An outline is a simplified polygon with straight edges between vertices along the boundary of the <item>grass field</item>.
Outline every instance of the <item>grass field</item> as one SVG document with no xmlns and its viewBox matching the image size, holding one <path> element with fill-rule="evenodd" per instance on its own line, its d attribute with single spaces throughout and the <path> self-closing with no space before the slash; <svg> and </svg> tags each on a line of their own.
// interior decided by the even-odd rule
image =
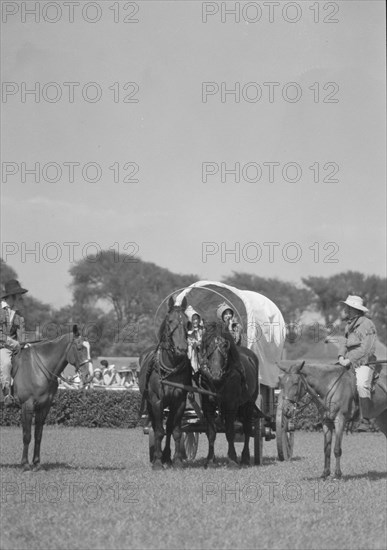
<svg viewBox="0 0 387 550">
<path fill-rule="evenodd" d="M 18 466 L 22 451 L 21 428 L 1 428 L 0 472 L 1 476 L 1 549 L 83 549 L 160 548 L 215 549 L 219 548 L 292 549 L 385 549 L 386 543 L 386 441 L 384 435 L 368 433 L 344 436 L 342 467 L 344 476 L 341 482 L 319 480 L 323 465 L 323 437 L 321 433 L 295 432 L 295 459 L 290 462 L 277 462 L 275 441 L 264 444 L 264 462 L 262 466 L 236 470 L 227 469 L 225 465 L 226 446 L 224 434 L 218 436 L 216 449 L 220 467 L 203 470 L 203 459 L 207 451 L 205 435 L 201 434 L 197 458 L 180 471 L 170 469 L 153 473 L 148 462 L 148 442 L 141 429 L 123 430 L 46 427 L 43 438 L 42 459 L 44 470 L 36 473 L 22 473 Z"/>
</svg>

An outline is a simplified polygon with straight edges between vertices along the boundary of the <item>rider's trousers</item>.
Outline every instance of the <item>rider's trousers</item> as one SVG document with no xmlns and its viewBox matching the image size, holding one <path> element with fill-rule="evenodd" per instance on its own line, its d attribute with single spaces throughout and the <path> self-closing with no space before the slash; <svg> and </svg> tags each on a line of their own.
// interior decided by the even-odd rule
<svg viewBox="0 0 387 550">
<path fill-rule="evenodd" d="M 363 365 L 355 368 L 357 389 L 360 398 L 371 398 L 371 385 L 373 374 L 373 369 L 365 365 Z"/>
<path fill-rule="evenodd" d="M 0 379 L 1 387 L 3 388 L 7 386 L 10 386 L 11 382 L 12 357 L 12 351 L 4 347 L 0 349 Z"/>
</svg>

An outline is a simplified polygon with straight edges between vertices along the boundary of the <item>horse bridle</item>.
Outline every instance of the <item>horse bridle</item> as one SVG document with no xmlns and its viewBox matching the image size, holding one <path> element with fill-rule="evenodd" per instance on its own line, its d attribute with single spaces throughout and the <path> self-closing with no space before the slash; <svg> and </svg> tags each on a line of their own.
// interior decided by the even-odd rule
<svg viewBox="0 0 387 550">
<path fill-rule="evenodd" d="M 182 314 L 180 311 L 179 316 L 179 320 L 175 327 L 171 331 L 167 322 L 167 327 L 168 331 L 161 342 L 160 341 L 159 347 L 163 347 L 166 351 L 170 351 L 174 353 L 176 352 L 176 349 L 173 340 L 173 335 L 176 330 L 180 327 L 183 327 L 184 333 L 186 337 L 186 330 Z M 164 347 L 163 345 L 164 343 L 168 344 Z"/>
<path fill-rule="evenodd" d="M 36 350 L 34 346 L 31 346 L 32 353 L 34 354 L 37 360 L 37 365 L 46 377 L 48 380 L 53 379 L 64 380 L 62 376 L 56 374 L 49 371 L 45 366 L 41 358 Z M 65 351 L 65 355 L 66 359 L 69 352 L 73 345 L 75 348 L 75 359 L 76 363 L 73 365 L 78 373 L 82 366 L 92 361 L 88 358 L 84 361 L 80 362 L 79 357 L 79 353 L 78 348 L 76 344 L 76 337 L 74 337 L 68 344 Z"/>
<path fill-rule="evenodd" d="M 224 375 L 227 367 L 228 357 L 228 352 L 230 348 L 230 342 L 225 338 L 221 336 L 216 336 L 204 355 L 200 354 L 201 359 L 200 362 L 200 367 L 205 373 L 209 372 L 208 366 L 209 360 L 217 349 L 225 361 L 224 365 L 221 369 L 222 376 Z"/>
</svg>

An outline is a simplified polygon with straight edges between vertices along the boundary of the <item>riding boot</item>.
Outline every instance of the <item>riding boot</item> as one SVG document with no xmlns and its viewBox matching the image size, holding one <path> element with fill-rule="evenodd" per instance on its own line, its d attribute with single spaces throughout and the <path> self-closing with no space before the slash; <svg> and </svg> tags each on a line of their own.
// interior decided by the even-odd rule
<svg viewBox="0 0 387 550">
<path fill-rule="evenodd" d="M 7 407 L 11 406 L 15 404 L 15 400 L 11 393 L 11 389 L 9 384 L 6 384 L 3 389 L 4 402 L 4 406 Z"/>
<path fill-rule="evenodd" d="M 372 418 L 373 410 L 372 401 L 371 399 L 367 397 L 367 398 L 360 397 L 359 400 L 360 404 L 361 418 L 367 420 L 371 419 Z"/>
</svg>

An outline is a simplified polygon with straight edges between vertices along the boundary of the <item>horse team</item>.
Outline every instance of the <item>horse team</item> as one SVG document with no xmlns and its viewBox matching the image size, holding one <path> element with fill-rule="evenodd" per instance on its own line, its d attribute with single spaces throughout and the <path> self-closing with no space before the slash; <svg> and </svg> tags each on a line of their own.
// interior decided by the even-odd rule
<svg viewBox="0 0 387 550">
<path fill-rule="evenodd" d="M 233 468 L 238 465 L 234 442 L 234 426 L 237 418 L 242 422 L 244 436 L 244 445 L 241 457 L 241 465 L 250 465 L 249 439 L 253 434 L 254 421 L 261 413 L 255 404 L 259 393 L 258 378 L 259 360 L 251 350 L 236 345 L 230 333 L 222 323 L 208 323 L 204 328 L 199 354 L 200 374 L 201 409 L 206 422 L 206 434 L 208 438 L 208 453 L 205 463 L 205 467 L 215 465 L 214 447 L 218 422 L 222 421 L 228 444 L 228 462 Z M 192 388 L 192 368 L 188 358 L 186 298 L 177 306 L 171 296 L 168 305 L 168 310 L 159 330 L 157 346 L 143 353 L 140 358 L 140 388 L 155 435 L 155 446 L 152 467 L 157 470 L 169 465 L 179 468 L 183 463 L 181 440 L 182 435 L 181 424 L 186 405 L 187 394 Z M 91 360 L 89 347 L 74 325 L 72 334 L 63 336 L 53 341 L 43 342 L 29 345 L 18 354 L 13 368 L 14 396 L 22 410 L 23 445 L 22 466 L 24 470 L 40 469 L 40 448 L 44 423 L 58 387 L 58 380 L 67 363 L 74 365 L 79 372 L 84 383 L 88 380 Z M 280 382 L 286 414 L 290 417 L 293 413 L 295 405 L 307 391 L 322 412 L 325 443 L 325 461 L 323 478 L 330 476 L 330 460 L 333 426 L 336 432 L 335 453 L 336 461 L 335 478 L 341 477 L 340 463 L 342 438 L 345 422 L 354 415 L 356 408 L 356 395 L 354 379 L 350 372 L 339 366 L 325 367 L 293 365 L 283 376 Z M 375 397 L 375 415 L 378 426 L 387 438 L 387 402 L 385 373 L 376 384 Z M 32 466 L 28 463 L 28 450 L 31 439 L 32 415 L 35 415 L 35 441 Z M 172 461 L 170 444 L 172 435 L 175 443 L 175 451 Z M 241 365 L 245 374 L 246 389 L 242 387 Z M 167 417 L 164 429 L 164 416 L 167 410 Z M 165 444 L 162 450 L 162 440 L 165 435 Z"/>
</svg>

